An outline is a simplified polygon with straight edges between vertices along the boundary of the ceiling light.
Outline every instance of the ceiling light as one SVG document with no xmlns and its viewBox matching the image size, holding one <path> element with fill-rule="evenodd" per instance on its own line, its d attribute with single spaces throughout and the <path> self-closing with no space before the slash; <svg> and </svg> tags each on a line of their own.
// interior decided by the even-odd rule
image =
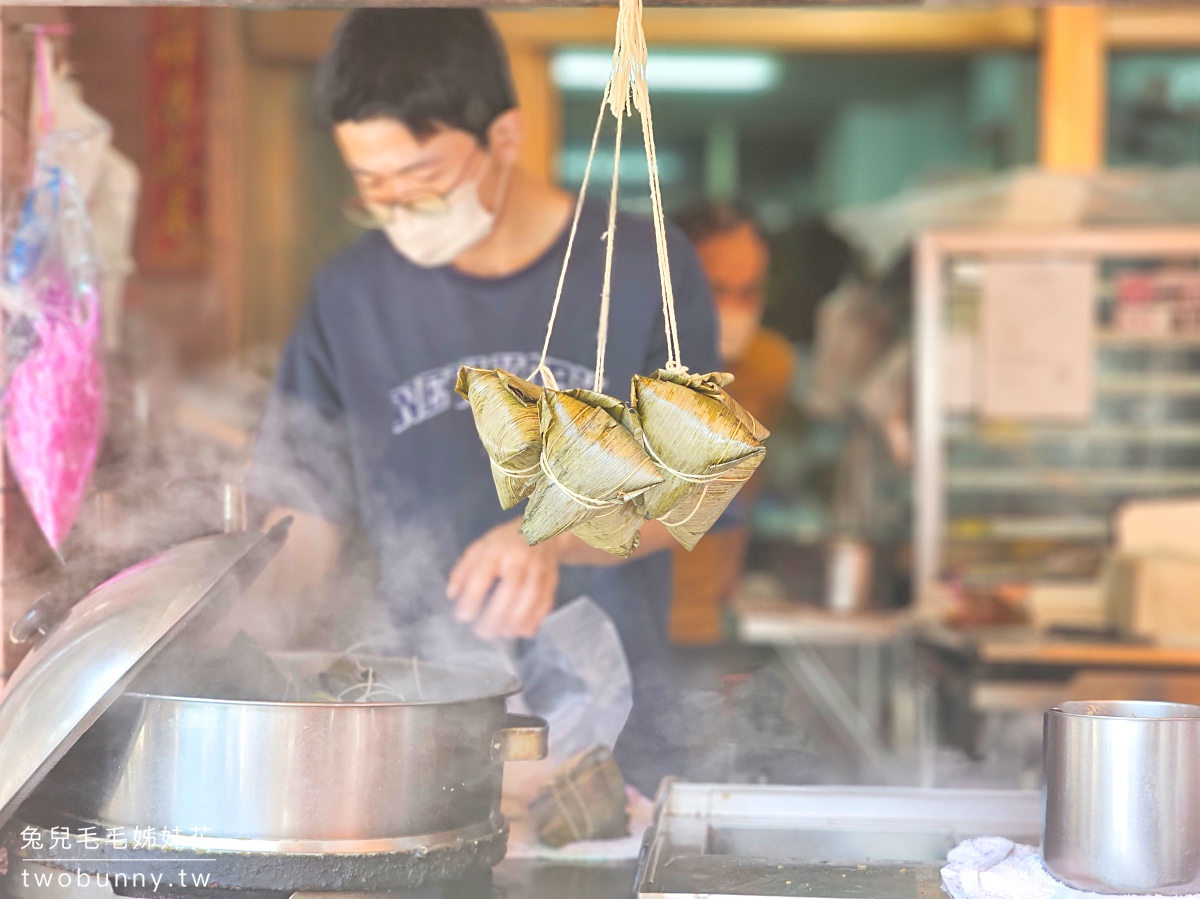
<svg viewBox="0 0 1200 899">
<path fill-rule="evenodd" d="M 650 53 L 647 67 L 647 80 L 652 92 L 757 93 L 773 89 L 780 79 L 780 62 L 775 56 L 758 53 L 725 54 L 721 53 Z M 611 70 L 612 54 L 606 51 L 592 50 L 569 50 L 555 54 L 551 63 L 551 74 L 556 85 L 563 90 L 601 90 L 607 82 Z"/>
</svg>

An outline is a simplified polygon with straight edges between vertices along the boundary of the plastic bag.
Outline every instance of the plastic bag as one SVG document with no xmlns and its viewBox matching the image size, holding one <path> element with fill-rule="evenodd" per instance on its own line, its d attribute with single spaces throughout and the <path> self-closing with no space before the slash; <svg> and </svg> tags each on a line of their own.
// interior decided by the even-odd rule
<svg viewBox="0 0 1200 899">
<path fill-rule="evenodd" d="M 842 420 L 850 410 L 854 396 L 893 339 L 894 323 L 887 308 L 875 299 L 866 285 L 853 280 L 847 280 L 821 302 L 817 313 L 815 358 L 810 389 L 805 401 L 806 408 L 813 416 L 827 420 Z"/>
<path fill-rule="evenodd" d="M 590 598 L 580 597 L 549 614 L 529 648 L 515 663 L 523 686 L 522 693 L 508 700 L 510 711 L 544 717 L 549 725 L 549 757 L 541 762 L 524 762 L 506 767 L 504 786 L 504 812 L 509 818 L 520 817 L 540 790 L 553 779 L 555 768 L 573 755 L 598 745 L 613 747 L 631 712 L 633 699 L 631 672 L 616 628 L 608 614 Z"/>
<path fill-rule="evenodd" d="M 70 173 L 60 160 L 73 139 L 70 133 L 56 132 L 44 140 L 37 155 L 33 180 L 8 240 L 3 267 L 3 291 L 0 297 L 7 313 L 4 331 L 8 379 L 3 399 L 4 435 L 14 474 L 47 541 L 57 552 L 74 523 L 96 460 L 103 424 L 103 366 L 96 352 L 101 320 L 93 234 L 85 203 Z"/>
<path fill-rule="evenodd" d="M 553 612 L 546 618 L 531 647 L 519 660 L 517 668 L 524 688 L 514 703 L 528 712 L 545 718 L 549 725 L 549 756 L 561 761 L 595 745 L 613 747 L 632 709 L 632 676 L 617 629 L 605 611 L 588 597 L 580 597 Z"/>
</svg>

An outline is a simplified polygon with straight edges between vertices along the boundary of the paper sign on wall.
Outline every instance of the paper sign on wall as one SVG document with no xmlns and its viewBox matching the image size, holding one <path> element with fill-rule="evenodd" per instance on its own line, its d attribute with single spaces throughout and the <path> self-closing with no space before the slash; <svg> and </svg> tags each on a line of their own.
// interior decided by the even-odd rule
<svg viewBox="0 0 1200 899">
<path fill-rule="evenodd" d="M 986 417 L 1030 420 L 1087 421 L 1092 415 L 1095 391 L 1095 316 L 1096 270 L 1093 262 L 1078 260 L 992 260 L 985 264 L 981 316 L 981 343 L 982 357 L 981 410 Z"/>
</svg>

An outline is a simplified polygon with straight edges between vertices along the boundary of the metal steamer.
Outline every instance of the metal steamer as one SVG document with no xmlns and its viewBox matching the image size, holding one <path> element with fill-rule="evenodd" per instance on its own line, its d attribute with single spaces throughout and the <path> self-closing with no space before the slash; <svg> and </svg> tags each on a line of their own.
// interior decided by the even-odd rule
<svg viewBox="0 0 1200 899">
<path fill-rule="evenodd" d="M 485 873 L 506 853 L 507 825 L 499 810 L 503 763 L 545 757 L 546 722 L 505 713 L 506 699 L 520 688 L 508 674 L 392 657 L 369 660 L 405 700 L 357 703 L 250 701 L 155 693 L 138 678 L 157 655 L 164 665 L 186 653 L 191 635 L 202 632 L 259 572 L 285 538 L 283 530 L 265 535 L 230 534 L 190 541 L 112 579 L 67 610 L 18 667 L 0 700 L 0 824 L 5 822 L 10 868 L 27 862 L 130 879 L 136 874 L 172 884 L 189 865 L 204 877 L 203 891 L 236 890 L 239 894 L 402 890 Z M 333 657 L 323 653 L 288 653 L 274 658 L 286 675 L 300 677 L 323 669 Z M 53 839 L 53 832 L 91 835 L 88 844 Z M 157 834 L 152 842 L 137 846 L 130 840 L 136 832 Z"/>
<path fill-rule="evenodd" d="M 1096 893 L 1181 895 L 1200 892 L 1200 706 L 1160 702 L 1066 702 L 1046 713 L 1044 746 L 1047 789 L 1043 849 L 1046 866 L 1057 878 L 1073 888 Z"/>
</svg>

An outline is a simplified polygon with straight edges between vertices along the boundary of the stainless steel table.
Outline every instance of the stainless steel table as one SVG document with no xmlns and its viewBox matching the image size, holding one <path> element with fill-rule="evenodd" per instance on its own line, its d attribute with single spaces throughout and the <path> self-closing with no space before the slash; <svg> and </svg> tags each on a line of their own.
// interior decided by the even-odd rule
<svg viewBox="0 0 1200 899">
<path fill-rule="evenodd" d="M 744 597 L 732 605 L 740 642 L 772 646 L 796 686 L 860 757 L 866 781 L 931 784 L 932 767 L 924 762 L 933 741 L 930 703 L 923 701 L 922 686 L 914 680 L 911 662 L 913 619 L 904 612 L 873 612 L 845 615 L 792 601 Z M 832 653 L 853 654 L 852 676 L 845 680 L 833 672 L 828 660 Z M 848 689 L 843 680 L 853 682 Z"/>
<path fill-rule="evenodd" d="M 636 862 L 571 864 L 526 860 L 505 860 L 493 872 L 493 888 L 496 899 L 630 899 L 633 892 L 636 870 Z"/>
<path fill-rule="evenodd" d="M 923 679 L 937 685 L 938 728 L 944 741 L 976 753 L 979 722 L 992 717 L 1037 716 L 1062 701 L 1093 698 L 1156 700 L 1194 703 L 1200 700 L 1200 647 L 1179 647 L 1056 636 L 1019 628 L 983 628 L 960 632 L 934 625 L 925 625 L 915 634 L 916 661 Z"/>
<path fill-rule="evenodd" d="M 942 894 L 939 871 L 949 851 L 963 839 L 991 835 L 1036 844 L 1040 833 L 1042 802 L 1039 791 L 930 789 L 885 787 L 795 787 L 667 782 L 659 794 L 654 822 L 647 834 L 637 884 L 637 899 L 773 899 L 777 897 L 808 897 L 812 899 L 937 899 Z"/>
</svg>

